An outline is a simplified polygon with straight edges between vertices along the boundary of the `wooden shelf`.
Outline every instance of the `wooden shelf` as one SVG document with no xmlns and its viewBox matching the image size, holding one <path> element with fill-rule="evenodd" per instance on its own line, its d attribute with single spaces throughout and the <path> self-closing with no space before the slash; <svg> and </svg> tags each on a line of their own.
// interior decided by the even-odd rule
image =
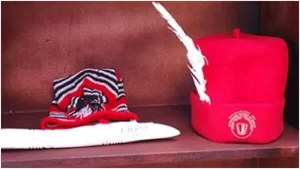
<svg viewBox="0 0 300 169">
<path fill-rule="evenodd" d="M 2 150 L 2 167 L 98 167 L 121 166 L 151 164 L 174 163 L 193 161 L 225 159 L 279 157 L 298 156 L 299 146 L 298 135 L 298 131 L 292 128 L 290 125 L 286 124 L 284 133 L 278 141 L 272 143 L 263 145 L 243 144 L 222 144 L 211 142 L 196 134 L 192 129 L 190 125 L 190 110 L 188 106 L 169 106 L 167 107 L 159 107 L 137 108 L 131 109 L 139 115 L 142 121 L 151 121 L 171 125 L 177 128 L 181 131 L 181 135 L 173 139 L 139 142 L 135 143 L 106 146 L 66 149 L 34 150 Z M 37 128 L 41 118 L 47 115 L 47 113 L 27 113 L 25 114 L 10 114 L 2 115 L 2 127 L 20 127 Z"/>
</svg>

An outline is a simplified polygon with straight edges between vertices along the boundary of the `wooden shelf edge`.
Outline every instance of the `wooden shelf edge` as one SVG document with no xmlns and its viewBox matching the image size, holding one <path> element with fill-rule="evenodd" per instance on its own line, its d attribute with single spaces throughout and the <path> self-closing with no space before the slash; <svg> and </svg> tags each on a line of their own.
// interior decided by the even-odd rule
<svg viewBox="0 0 300 169">
<path fill-rule="evenodd" d="M 263 145 L 237 144 L 221 144 L 212 142 L 194 133 L 190 125 L 190 110 L 189 106 L 164 106 L 162 107 L 142 107 L 133 109 L 140 117 L 142 121 L 151 121 L 165 124 L 173 126 L 177 128 L 181 131 L 181 135 L 172 139 L 148 141 L 108 146 L 89 147 L 69 149 L 33 150 L 8 150 L 2 151 L 2 159 L 1 161 L 2 167 L 99 167 L 139 165 L 188 162 L 214 160 L 230 159 L 253 158 L 282 157 L 290 157 L 299 155 L 299 146 L 298 131 L 287 124 L 283 135 L 276 141 L 272 143 Z M 18 127 L 37 128 L 38 121 L 47 113 L 31 114 L 6 115 L 1 117 L 4 123 L 3 127 Z"/>
<path fill-rule="evenodd" d="M 257 158 L 282 157 L 289 157 L 298 156 L 299 148 L 292 148 L 283 152 L 281 149 L 264 150 L 268 152 L 265 153 L 258 153 L 252 150 L 241 150 L 237 153 L 232 150 L 224 151 L 220 152 L 219 150 L 217 157 L 214 157 L 216 152 L 188 152 L 174 153 L 154 154 L 132 155 L 125 155 L 105 157 L 96 157 L 98 156 L 90 157 L 67 158 L 61 159 L 55 159 L 55 158 L 40 160 L 15 160 L 5 161 L 7 160 L 1 162 L 2 167 L 8 168 L 41 167 L 101 167 L 122 166 L 147 165 L 156 164 L 177 163 L 201 161 L 216 160 L 238 159 Z"/>
</svg>

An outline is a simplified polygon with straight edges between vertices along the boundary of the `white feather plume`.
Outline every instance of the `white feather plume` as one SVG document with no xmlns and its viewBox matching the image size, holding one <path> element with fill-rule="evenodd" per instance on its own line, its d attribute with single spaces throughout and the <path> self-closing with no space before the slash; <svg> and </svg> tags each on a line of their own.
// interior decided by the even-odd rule
<svg viewBox="0 0 300 169">
<path fill-rule="evenodd" d="M 206 57 L 203 55 L 199 47 L 199 45 L 197 49 L 192 39 L 188 36 L 185 33 L 181 27 L 175 20 L 171 15 L 160 3 L 156 2 L 152 2 L 153 5 L 157 10 L 160 14 L 162 18 L 163 18 L 167 21 L 170 26 L 168 28 L 173 31 L 186 48 L 187 50 L 187 57 L 190 64 L 188 67 L 190 71 L 197 91 L 199 95 L 201 101 L 207 102 L 209 105 L 211 102 L 210 97 L 205 93 L 206 89 L 206 80 L 204 79 L 203 68 L 203 67 L 207 61 Z"/>
</svg>

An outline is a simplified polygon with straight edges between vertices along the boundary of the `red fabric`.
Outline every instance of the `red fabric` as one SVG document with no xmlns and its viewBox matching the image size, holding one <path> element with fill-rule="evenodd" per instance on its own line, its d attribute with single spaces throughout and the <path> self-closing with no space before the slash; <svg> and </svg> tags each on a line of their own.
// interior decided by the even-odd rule
<svg viewBox="0 0 300 169">
<path fill-rule="evenodd" d="M 111 99 L 115 101 L 104 104 L 105 108 L 109 110 L 114 108 L 118 106 L 120 104 L 127 104 L 127 100 L 126 97 L 123 97 L 117 100 L 115 99 L 117 98 Z M 49 112 L 62 112 L 66 110 L 61 108 L 57 105 L 50 105 L 49 108 Z M 67 112 L 66 113 L 67 115 L 69 111 L 70 112 L 74 110 L 75 109 L 71 109 Z M 68 103 L 68 105 L 70 101 L 67 102 L 67 101 L 63 101 Z M 76 96 L 73 92 L 72 94 L 74 94 Z"/>
<path fill-rule="evenodd" d="M 202 103 L 195 92 L 191 93 L 192 116 L 192 124 L 196 131 L 203 136 L 211 140 L 219 142 L 239 142 L 264 143 L 272 141 L 278 138 L 283 130 L 283 112 L 285 101 L 285 96 L 284 98 L 287 77 L 288 65 L 288 49 L 286 43 L 282 39 L 273 37 L 259 36 L 241 33 L 235 30 L 233 35 L 212 35 L 195 40 L 195 45 L 199 47 L 208 60 L 209 65 L 204 66 L 204 76 L 207 81 L 206 88 L 206 92 L 210 97 L 212 104 Z M 231 128 L 229 123 L 231 114 L 240 111 L 246 111 L 255 117 L 255 127 L 249 137 L 245 138 L 238 138 L 231 132 Z M 241 126 L 246 127 L 250 125 L 243 125 L 249 122 L 241 117 L 236 123 L 232 123 L 234 132 L 239 127 L 241 133 Z M 249 128 L 244 130 L 249 133 Z"/>
<path fill-rule="evenodd" d="M 192 92 L 191 95 L 192 115 L 191 119 L 193 128 L 201 135 L 210 140 L 217 142 L 230 142 L 253 143 L 267 143 L 271 142 L 275 140 L 282 134 L 284 127 L 283 117 L 284 99 L 278 102 L 270 103 L 259 103 L 255 104 L 243 103 L 230 103 L 232 104 L 221 103 L 217 104 L 213 103 L 210 105 L 201 103 L 196 92 Z M 250 124 L 244 119 L 237 120 L 239 122 L 243 122 L 248 125 L 247 133 L 246 132 L 245 138 L 241 139 L 232 134 L 236 132 L 236 122 L 233 130 L 231 130 L 229 122 L 229 117 L 234 113 L 242 109 L 242 110 L 246 110 L 252 114 L 255 118 L 255 124 L 256 128 L 254 128 L 252 134 L 250 128 L 249 130 Z M 247 138 L 247 134 L 251 135 Z"/>
<path fill-rule="evenodd" d="M 59 106 L 65 110 L 70 103 L 72 97 L 79 97 L 82 95 L 83 91 L 83 87 L 87 87 L 92 89 L 96 89 L 102 92 L 110 100 L 112 101 L 107 104 L 105 104 L 106 109 L 110 109 L 115 107 L 118 104 L 122 103 L 126 103 L 126 97 L 124 97 L 117 101 L 119 102 L 117 104 L 116 100 L 117 100 L 115 95 L 113 95 L 109 89 L 103 85 L 94 83 L 90 79 L 86 78 L 85 78 L 83 82 L 83 83 L 79 89 L 74 91 L 75 92 L 71 92 L 65 96 L 61 103 L 59 103 Z"/>
<path fill-rule="evenodd" d="M 132 112 L 129 111 L 127 105 L 127 100 L 125 96 L 123 81 L 119 74 L 113 69 L 99 69 L 87 68 L 62 78 L 54 80 L 53 85 L 54 97 L 52 103 L 49 108 L 49 116 L 41 120 L 40 127 L 42 129 L 62 129 L 75 127 L 97 123 L 109 123 L 112 121 L 121 121 L 138 120 L 138 116 Z"/>
<path fill-rule="evenodd" d="M 102 112 L 97 112 L 90 115 L 82 119 L 62 119 L 58 118 L 46 117 L 42 120 L 40 125 L 41 129 L 64 129 L 76 127 L 86 125 L 92 124 L 92 122 L 107 123 L 111 121 L 123 121 L 134 120 L 138 120 L 138 116 L 135 114 L 131 112 L 122 113 L 118 112 L 110 111 L 106 111 Z"/>
</svg>

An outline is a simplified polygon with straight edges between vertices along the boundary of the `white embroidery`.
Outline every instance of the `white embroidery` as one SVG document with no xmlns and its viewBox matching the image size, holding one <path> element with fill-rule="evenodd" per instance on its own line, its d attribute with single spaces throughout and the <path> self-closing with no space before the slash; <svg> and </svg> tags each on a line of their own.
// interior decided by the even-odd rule
<svg viewBox="0 0 300 169">
<path fill-rule="evenodd" d="M 243 111 L 237 111 L 230 115 L 229 120 L 228 126 L 231 130 L 232 134 L 237 138 L 241 139 L 245 139 L 251 136 L 253 132 L 253 131 L 256 127 L 256 124 L 255 120 L 256 120 L 255 116 L 250 113 L 250 112 L 242 110 Z"/>
<path fill-rule="evenodd" d="M 76 118 L 82 119 L 92 114 L 93 112 L 89 106 L 88 105 L 78 111 L 72 114 L 72 116 L 74 116 Z"/>
</svg>

